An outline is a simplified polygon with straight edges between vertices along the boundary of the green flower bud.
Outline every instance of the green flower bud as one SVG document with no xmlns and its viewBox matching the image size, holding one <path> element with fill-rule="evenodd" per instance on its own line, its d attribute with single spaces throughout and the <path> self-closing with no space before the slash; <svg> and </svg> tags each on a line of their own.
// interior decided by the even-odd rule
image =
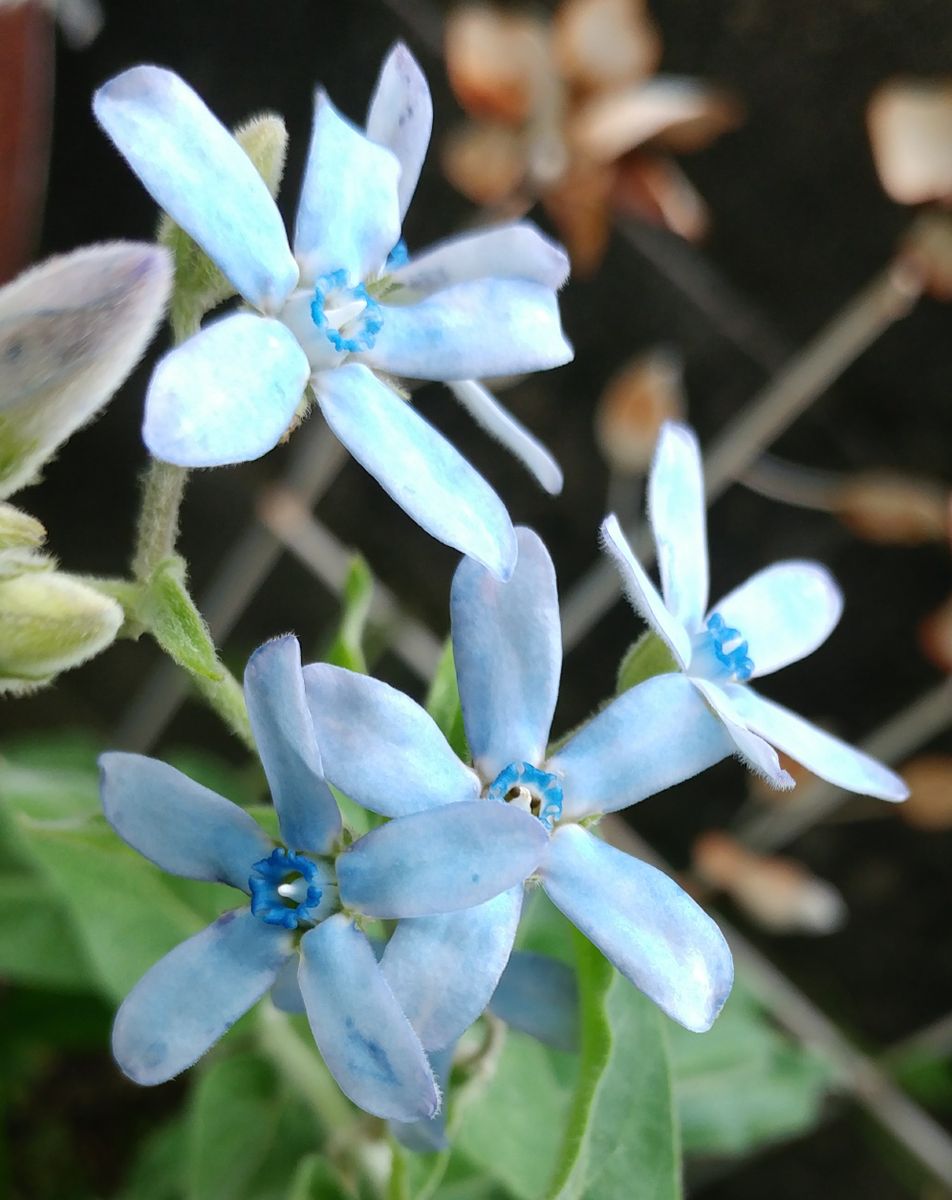
<svg viewBox="0 0 952 1200">
<path fill-rule="evenodd" d="M 60 672 L 76 666 L 103 650 L 115 639 L 123 620 L 122 609 L 116 602 L 69 575 L 52 569 L 37 569 L 11 577 L 0 577 L 0 692 L 23 693 L 47 684 Z M 52 565 L 50 560 L 36 559 L 39 564 Z"/>
<path fill-rule="evenodd" d="M 39 547 L 45 539 L 46 531 L 39 521 L 9 504 L 0 502 L 0 552 L 13 549 L 20 550 L 30 550 Z"/>
<path fill-rule="evenodd" d="M 0 290 L 0 499 L 33 481 L 58 447 L 76 430 L 98 412 L 132 370 L 152 336 L 163 311 L 170 285 L 170 264 L 165 250 L 147 244 L 118 242 L 85 248 L 40 264 Z"/>
<path fill-rule="evenodd" d="M 204 315 L 219 304 L 235 295 L 237 290 L 192 238 L 164 213 L 159 223 L 158 241 L 172 253 L 175 271 L 171 318 L 177 340 L 183 340 L 197 329 Z M 283 174 L 288 140 L 285 124 L 279 115 L 264 112 L 235 128 L 234 136 L 258 171 L 273 197 L 277 195 Z"/>
</svg>

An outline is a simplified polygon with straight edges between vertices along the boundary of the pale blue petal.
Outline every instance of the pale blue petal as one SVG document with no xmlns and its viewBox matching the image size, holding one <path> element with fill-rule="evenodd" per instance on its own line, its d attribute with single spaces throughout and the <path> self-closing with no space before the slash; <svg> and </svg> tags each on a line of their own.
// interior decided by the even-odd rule
<svg viewBox="0 0 952 1200">
<path fill-rule="evenodd" d="M 320 276 L 344 268 L 351 286 L 381 269 L 400 235 L 398 196 L 399 165 L 393 153 L 370 140 L 339 113 L 323 91 L 316 92 L 311 140 L 295 225 L 294 248 L 304 283 L 312 283 Z"/>
<path fill-rule="evenodd" d="M 769 674 L 810 654 L 828 638 L 841 616 L 843 603 L 840 589 L 826 568 L 815 562 L 791 560 L 774 564 L 757 573 L 717 603 L 712 610 L 722 616 L 729 627 L 738 630 L 749 646 L 749 656 L 754 662 L 753 677 Z"/>
<path fill-rule="evenodd" d="M 612 559 L 619 573 L 623 590 L 636 611 L 665 642 L 681 666 L 686 668 L 691 658 L 691 638 L 681 622 L 672 615 L 661 596 L 631 550 L 615 514 L 611 514 L 601 523 L 602 546 Z"/>
<path fill-rule="evenodd" d="M 459 283 L 417 303 L 404 306 L 382 305 L 383 323 L 372 349 L 358 355 L 359 360 L 376 369 L 398 376 L 440 381 L 463 380 L 538 371 L 570 362 L 574 352 L 562 333 L 556 296 L 551 289 L 528 281 L 487 278 Z"/>
<path fill-rule="evenodd" d="M 606 844 L 575 824 L 556 830 L 543 869 L 543 885 L 550 898 L 629 980 L 670 1016 L 691 1031 L 701 1032 L 709 1029 L 728 996 L 734 979 L 730 949 L 715 923 L 672 879 L 653 867 Z"/>
<path fill-rule="evenodd" d="M 690 632 L 696 632 L 701 628 L 707 608 L 709 583 L 704 482 L 700 449 L 693 431 L 685 425 L 669 422 L 662 427 L 652 465 L 648 488 L 648 509 L 657 551 L 658 564 L 665 604 L 675 619 Z"/>
<path fill-rule="evenodd" d="M 398 192 L 400 218 L 404 218 L 416 188 L 430 139 L 433 115 L 432 100 L 426 79 L 417 62 L 404 43 L 397 42 L 384 61 L 368 111 L 366 133 L 370 139 L 392 151 L 400 165 Z"/>
<path fill-rule="evenodd" d="M 289 248 L 282 220 L 263 178 L 227 129 L 210 112 L 196 93 L 173 72 L 154 66 L 138 66 L 115 77 L 96 92 L 92 106 L 98 120 L 158 204 L 201 245 L 245 299 L 262 311 L 275 312 L 297 284 L 298 270 Z"/>
<path fill-rule="evenodd" d="M 715 716 L 690 680 L 679 672 L 653 677 L 622 694 L 584 726 L 549 762 L 545 769 L 562 777 L 564 796 L 563 819 L 578 820 L 589 815 L 622 809 L 689 778 L 733 753 L 733 744 L 721 720 Z"/>
<path fill-rule="evenodd" d="M 475 380 L 450 382 L 447 386 L 480 427 L 523 463 L 544 490 L 553 495 L 560 494 L 563 486 L 563 474 L 557 462 L 543 444 L 497 401 L 494 395 Z"/>
<path fill-rule="evenodd" d="M 247 908 L 224 914 L 208 927 L 179 945 L 152 967 L 133 988 L 118 1011 L 112 1034 L 112 1053 L 124 1073 L 140 1085 L 160 1084 L 181 1073 L 206 1052 L 268 989 L 292 948 L 289 931 L 268 925 L 252 916 Z"/>
<path fill-rule="evenodd" d="M 459 760 L 429 714 L 411 699 L 384 682 L 324 663 L 304 667 L 305 692 L 327 779 L 359 805 L 389 817 L 397 817 L 462 801 L 473 801 L 479 796 L 480 783 L 475 773 Z"/>
<path fill-rule="evenodd" d="M 472 559 L 463 559 L 454 576 L 451 592 L 451 618 L 454 655 L 465 728 L 475 765 L 485 780 L 491 780 L 511 762 L 527 762 L 537 767 L 543 760 L 557 698 L 561 665 L 561 633 L 556 579 L 551 559 L 539 536 L 527 528 L 518 528 L 519 557 L 510 580 L 502 584 Z"/>
<path fill-rule="evenodd" d="M 895 802 L 905 800 L 909 790 L 902 778 L 877 760 L 827 733 L 789 710 L 765 698 L 744 685 L 728 685 L 726 691 L 735 709 L 751 729 L 822 779 L 847 790 Z"/>
<path fill-rule="evenodd" d="M 405 1147 L 415 1153 L 432 1153 L 445 1149 L 448 1145 L 446 1134 L 446 1114 L 447 1106 L 445 1098 L 448 1091 L 452 1062 L 455 1046 L 451 1046 L 446 1049 L 429 1055 L 430 1065 L 444 1100 L 439 1112 L 431 1118 L 410 1123 L 391 1121 L 390 1128 L 395 1138 Z"/>
<path fill-rule="evenodd" d="M 430 247 L 393 272 L 390 278 L 417 296 L 426 296 L 463 282 L 487 278 L 528 280 L 554 291 L 562 287 L 569 275 L 569 260 L 561 246 L 547 238 L 532 223 L 520 222 L 455 236 Z"/>
<path fill-rule="evenodd" d="M 716 714 L 723 722 L 737 752 L 748 766 L 778 790 L 784 791 L 793 788 L 795 781 L 782 766 L 776 752 L 770 744 L 749 729 L 733 703 L 723 689 L 707 680 L 692 677 L 692 682 Z"/>
<path fill-rule="evenodd" d="M 145 443 L 155 457 L 180 466 L 211 467 L 257 459 L 274 447 L 289 428 L 311 372 L 307 357 L 289 330 L 281 322 L 242 312 L 215 322 L 166 355 L 157 365 L 147 391 L 143 432 Z"/>
<path fill-rule="evenodd" d="M 163 762 L 136 754 L 109 752 L 100 757 L 102 803 L 106 818 L 122 839 L 163 870 L 189 878 L 227 883 L 248 893 L 248 880 L 253 864 L 271 852 L 274 843 L 249 815 L 232 802 L 202 786 Z"/>
<path fill-rule="evenodd" d="M 321 760 L 305 693 L 299 643 L 294 636 L 286 636 L 264 644 L 249 658 L 244 677 L 245 694 L 250 722 L 278 815 L 283 839 L 289 849 L 324 854 L 331 849 L 341 832 L 341 819 L 337 804 L 324 777 Z"/>
<path fill-rule="evenodd" d="M 409 1121 L 433 1116 L 439 1105 L 439 1094 L 424 1051 L 384 978 L 369 941 L 346 914 L 337 914 L 305 934 L 301 940 L 300 987 L 312 1031 L 320 1052 L 342 1091 L 358 1106 L 378 1117 Z"/>
<path fill-rule="evenodd" d="M 521 884 L 479 905 L 453 913 L 401 920 L 384 951 L 381 967 L 401 1007 L 428 1052 L 451 1047 L 488 1006 L 510 954 L 522 908 L 523 888 Z"/>
<path fill-rule="evenodd" d="M 575 974 L 569 966 L 546 955 L 522 951 L 514 951 L 503 973 L 489 1006 L 491 1012 L 512 1027 L 558 1049 L 573 1052 L 578 1049 L 579 1031 L 578 991 Z"/>
<path fill-rule="evenodd" d="M 342 904 L 366 915 L 387 918 L 416 917 L 451 912 L 480 904 L 524 881 L 536 868 L 548 845 L 548 836 L 540 821 L 511 805 L 483 799 L 401 817 L 378 828 L 358 840 L 337 859 L 337 874 Z"/>
<path fill-rule="evenodd" d="M 509 515 L 497 495 L 450 443 L 397 394 L 364 366 L 352 364 L 316 376 L 315 387 L 318 402 L 331 429 L 360 463 L 411 518 L 436 539 L 485 564 L 496 576 L 507 577 L 515 564 L 516 542 Z"/>
</svg>

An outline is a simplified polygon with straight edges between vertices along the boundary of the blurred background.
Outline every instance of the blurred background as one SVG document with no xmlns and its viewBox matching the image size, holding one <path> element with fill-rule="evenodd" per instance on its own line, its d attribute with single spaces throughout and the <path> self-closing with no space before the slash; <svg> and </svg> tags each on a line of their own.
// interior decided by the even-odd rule
<svg viewBox="0 0 952 1200">
<path fill-rule="evenodd" d="M 306 148 L 313 84 L 322 83 L 345 114 L 361 123 L 382 56 L 396 37 L 406 40 L 428 74 L 436 106 L 434 141 L 404 233 L 412 251 L 486 218 L 525 212 L 572 245 L 582 270 L 561 297 L 574 363 L 506 390 L 511 410 L 549 446 L 566 472 L 563 495 L 551 499 L 436 386 L 419 391 L 417 402 L 552 550 L 564 596 L 597 560 L 597 528 L 610 503 L 632 521 L 641 507 L 640 478 L 659 414 L 686 415 L 707 447 L 747 410 L 770 379 L 892 261 L 924 205 L 952 198 L 952 9 L 938 0 L 720 0 L 654 0 L 638 20 L 639 87 L 655 70 L 703 82 L 695 125 L 678 130 L 682 92 L 658 93 L 673 108 L 646 145 L 616 161 L 546 144 L 551 114 L 599 90 L 598 71 L 583 87 L 565 62 L 585 41 L 562 26 L 562 57 L 542 64 L 539 89 L 504 115 L 494 71 L 475 79 L 465 28 L 449 43 L 455 93 L 447 74 L 444 22 L 451 7 L 408 0 L 279 0 L 154 0 L 146 6 L 103 0 L 99 33 L 70 5 L 58 32 L 40 5 L 0 6 L 0 171 L 10 172 L 24 143 L 34 192 L 22 213 L 3 208 L 0 263 L 8 278 L 27 262 L 103 239 L 152 237 L 157 217 L 147 194 L 93 122 L 91 91 L 123 67 L 147 60 L 178 70 L 228 126 L 265 109 L 282 113 L 292 137 L 280 208 L 292 216 Z M 900 766 L 918 758 L 914 804 L 906 814 L 871 801 L 829 799 L 794 821 L 731 760 L 626 815 L 635 831 L 710 894 L 760 964 L 771 962 L 787 985 L 750 987 L 770 1029 L 782 1032 L 786 1080 L 762 1079 L 761 1114 L 778 1104 L 780 1117 L 705 1135 L 703 1103 L 756 1096 L 757 1077 L 732 1073 L 731 1050 L 712 1068 L 683 1051 L 684 1088 L 697 1107 L 689 1189 L 700 1198 L 949 1196 L 928 1164 L 949 1160 L 952 1122 L 952 947 L 948 931 L 952 798 L 952 699 L 943 682 L 952 662 L 952 575 L 946 519 L 952 474 L 952 324 L 929 260 L 927 292 L 871 341 L 770 445 L 771 457 L 722 494 L 710 511 L 712 595 L 721 595 L 766 563 L 785 557 L 816 557 L 835 573 L 847 598 L 842 625 L 817 653 L 768 682 L 767 694 L 855 743 L 887 728 L 876 749 Z M 260 462 L 191 476 L 181 534 L 195 594 L 232 609 L 223 655 L 236 672 L 262 639 L 292 629 L 315 658 L 335 635 L 341 602 L 316 572 L 335 572 L 334 547 L 357 547 L 402 610 L 443 640 L 454 555 L 415 527 L 349 459 L 314 511 L 335 542 L 309 538 L 308 507 L 273 489 L 284 482 L 305 431 Z M 119 1196 L 139 1145 L 181 1102 L 187 1080 L 150 1093 L 121 1080 L 104 1047 L 111 1008 L 95 995 L 59 989 L 39 974 L 0 983 L 7 1080 L 3 1085 L 7 1194 L 18 1198 Z M 123 642 L 48 690 L 0 707 L 3 748 L 40 754 L 49 730 L 75 730 L 95 746 L 207 751 L 240 766 L 243 753 L 199 703 L 178 704 L 154 644 Z M 17 503 L 44 521 L 52 551 L 70 571 L 120 575 L 129 561 L 144 453 L 139 432 L 144 384 L 162 340 L 101 417 L 73 440 Z M 587 617 L 565 664 L 556 731 L 570 729 L 612 692 L 618 662 L 641 628 L 623 600 Z M 873 93 L 896 78 L 937 81 L 923 154 L 945 176 L 933 195 L 902 196 L 889 167 L 904 116 L 868 116 Z M 252 597 L 218 573 L 249 529 L 258 530 L 245 574 L 274 557 Z M 418 695 L 422 683 L 381 638 L 374 673 Z M 465 159 L 465 123 L 489 116 L 499 138 L 472 151 L 480 169 Z M 914 1102 L 890 1117 L 867 1103 L 884 1078 Z M 505 24 L 477 34 L 513 53 L 525 30 Z M 489 217 L 461 193 L 486 186 Z M 555 3 L 530 10 L 544 25 Z M 736 1053 L 750 1043 L 741 1021 Z"/>
</svg>

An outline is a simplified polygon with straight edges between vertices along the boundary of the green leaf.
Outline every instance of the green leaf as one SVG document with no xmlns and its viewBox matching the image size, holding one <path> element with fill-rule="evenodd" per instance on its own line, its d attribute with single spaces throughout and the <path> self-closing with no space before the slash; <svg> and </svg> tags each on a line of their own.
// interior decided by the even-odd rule
<svg viewBox="0 0 952 1200">
<path fill-rule="evenodd" d="M 611 966 L 583 936 L 576 933 L 582 1033 L 579 1078 L 554 1183 L 547 1194 L 553 1200 L 630 1200 L 634 1187 L 639 1200 L 674 1200 L 681 1195 L 679 1147 L 663 1021 L 660 1012 Z"/>
<path fill-rule="evenodd" d="M 425 707 L 457 755 L 465 762 L 470 763 L 471 757 L 464 728 L 451 639 L 447 639 L 435 674 L 426 697 Z"/>
<path fill-rule="evenodd" d="M 39 874 L 20 873 L 0 876 L 0 976 L 7 982 L 71 991 L 85 991 L 95 986 L 89 966 L 72 930 L 63 903 L 51 893 L 45 881 Z"/>
<path fill-rule="evenodd" d="M 168 886 L 162 873 L 120 841 L 102 818 L 91 819 L 76 828 L 36 821 L 19 814 L 16 823 L 22 840 L 66 910 L 70 924 L 101 988 L 116 999 L 121 999 L 148 968 L 181 940 L 197 932 L 207 922 Z"/>
<path fill-rule="evenodd" d="M 190 1200 L 257 1200 L 248 1193 L 248 1186 L 265 1159 L 273 1143 L 282 1104 L 274 1071 L 266 1062 L 251 1053 L 213 1061 L 202 1071 L 191 1098 L 186 1155 L 186 1197 Z"/>
<path fill-rule="evenodd" d="M 495 1075 L 482 1096 L 466 1108 L 457 1142 L 457 1151 L 479 1168 L 484 1178 L 503 1186 L 517 1200 L 539 1200 L 551 1175 L 553 1162 L 558 1153 L 561 1132 L 571 1104 L 572 1057 L 547 1048 L 525 1035 L 510 1030 Z"/>
<path fill-rule="evenodd" d="M 325 656 L 325 661 L 365 675 L 368 670 L 364 646 L 365 633 L 373 596 L 373 577 L 364 559 L 359 555 L 354 555 L 350 563 L 341 599 L 342 609 L 338 631 Z"/>
<path fill-rule="evenodd" d="M 223 672 L 208 630 L 185 585 L 185 566 L 180 558 L 175 557 L 162 562 L 152 576 L 142 601 L 142 620 L 161 647 L 177 664 L 195 675 L 214 681 L 222 680 Z"/>
<path fill-rule="evenodd" d="M 351 1200 L 355 1193 L 348 1188 L 333 1165 L 325 1158 L 317 1154 L 310 1154 L 299 1162 L 285 1200 Z"/>
<path fill-rule="evenodd" d="M 823 1099 L 832 1076 L 825 1063 L 778 1031 L 740 980 L 711 1030 L 701 1036 L 671 1025 L 670 1042 L 685 1153 L 700 1155 L 740 1155 L 774 1140 L 793 1137 L 814 1126 Z"/>
<path fill-rule="evenodd" d="M 181 1200 L 185 1190 L 185 1169 L 187 1137 L 187 1125 L 184 1117 L 176 1117 L 150 1134 L 141 1144 L 124 1186 L 115 1200 Z"/>
<path fill-rule="evenodd" d="M 675 672 L 679 669 L 678 664 L 667 645 L 656 633 L 648 631 L 628 649 L 620 664 L 617 677 L 616 692 L 619 695 L 647 679 L 657 675 Z"/>
</svg>

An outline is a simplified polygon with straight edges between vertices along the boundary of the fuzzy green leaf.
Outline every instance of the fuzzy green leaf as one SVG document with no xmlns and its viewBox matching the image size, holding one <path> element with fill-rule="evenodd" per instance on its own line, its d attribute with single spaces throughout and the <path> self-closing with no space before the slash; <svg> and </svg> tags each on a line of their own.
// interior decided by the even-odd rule
<svg viewBox="0 0 952 1200">
<path fill-rule="evenodd" d="M 551 1200 L 629 1200 L 634 1193 L 641 1200 L 677 1200 L 681 1195 L 679 1143 L 663 1020 L 659 1011 L 610 965 L 582 935 L 576 933 L 582 1036 L 579 1077 L 554 1182 L 548 1194 Z"/>
<path fill-rule="evenodd" d="M 675 672 L 680 668 L 667 645 L 656 633 L 648 631 L 628 649 L 620 664 L 617 677 L 616 692 L 619 695 L 642 682 L 657 675 Z"/>
<path fill-rule="evenodd" d="M 429 688 L 425 704 L 426 711 L 434 720 L 457 755 L 465 762 L 470 762 L 471 758 L 464 728 L 451 640 L 447 639 L 435 674 Z"/>
<path fill-rule="evenodd" d="M 325 656 L 326 662 L 365 675 L 368 670 L 364 641 L 373 595 L 373 577 L 364 559 L 358 554 L 351 559 L 341 599 L 341 616 L 338 631 Z"/>
<path fill-rule="evenodd" d="M 184 565 L 181 559 L 173 558 L 165 561 L 158 567 L 150 580 L 142 605 L 143 620 L 163 650 L 179 665 L 194 675 L 213 681 L 222 680 L 223 672 L 208 630 L 186 587 Z"/>
</svg>

